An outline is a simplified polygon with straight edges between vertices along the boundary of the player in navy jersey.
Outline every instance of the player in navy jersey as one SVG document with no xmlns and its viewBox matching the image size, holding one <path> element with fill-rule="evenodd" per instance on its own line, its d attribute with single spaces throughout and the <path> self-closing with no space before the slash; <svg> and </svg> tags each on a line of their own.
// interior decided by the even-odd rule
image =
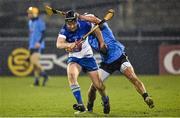
<svg viewBox="0 0 180 118">
<path fill-rule="evenodd" d="M 102 62 L 100 63 L 100 67 L 99 71 L 100 77 L 102 80 L 103 81 L 107 79 L 111 74 L 117 70 L 118 71 L 122 72 L 135 87 L 137 91 L 144 99 L 144 100 L 149 107 L 152 108 L 154 107 L 154 104 L 152 99 L 148 94 L 143 83 L 141 82 L 135 73 L 133 67 L 128 59 L 128 58 L 124 50 L 125 48 L 120 42 L 116 40 L 112 32 L 107 23 L 105 23 L 99 27 L 101 29 L 104 41 L 107 47 L 107 54 L 104 54 L 100 53 L 102 58 Z M 95 101 L 96 95 L 96 90 L 94 86 L 92 85 L 91 84 L 88 94 L 88 103 L 87 105 L 88 111 L 93 111 L 94 99 Z M 77 12 L 78 17 L 83 20 L 91 22 L 95 24 L 98 24 L 101 20 L 92 14 L 80 15 Z M 99 44 L 96 37 L 92 35 L 93 36 L 89 37 L 89 42 L 92 48 L 98 52 L 100 52 L 99 49 Z"/>
<path fill-rule="evenodd" d="M 77 110 L 76 114 L 86 111 L 81 95 L 80 87 L 77 80 L 81 70 L 85 72 L 87 72 L 91 79 L 94 86 L 99 92 L 102 97 L 103 105 L 103 111 L 106 115 L 110 112 L 109 99 L 105 92 L 105 87 L 98 75 L 98 67 L 93 56 L 93 52 L 90 45 L 89 44 L 88 40 L 88 36 L 85 41 L 82 44 L 76 43 L 81 40 L 83 36 L 91 30 L 92 26 L 93 25 L 89 22 L 78 20 L 76 14 L 71 10 L 66 13 L 65 20 L 65 25 L 62 27 L 58 36 L 56 46 L 60 49 L 65 49 L 69 52 L 67 71 L 68 79 L 70 87 L 75 98 L 77 102 L 78 103 L 73 105 L 74 110 Z M 105 45 L 103 39 L 100 29 L 96 29 L 95 32 L 98 41 L 100 45 L 100 50 L 104 49 Z"/>
<path fill-rule="evenodd" d="M 30 62 L 33 64 L 34 68 L 34 75 L 35 79 L 34 82 L 34 86 L 39 86 L 39 79 L 41 75 L 44 79 L 42 84 L 44 87 L 48 79 L 48 77 L 44 70 L 43 69 L 39 61 L 40 61 L 40 55 L 43 50 L 45 47 L 44 37 L 45 29 L 45 23 L 39 16 L 39 9 L 36 7 L 29 7 L 27 11 L 29 20 L 28 24 L 29 28 L 29 42 L 30 58 Z"/>
</svg>

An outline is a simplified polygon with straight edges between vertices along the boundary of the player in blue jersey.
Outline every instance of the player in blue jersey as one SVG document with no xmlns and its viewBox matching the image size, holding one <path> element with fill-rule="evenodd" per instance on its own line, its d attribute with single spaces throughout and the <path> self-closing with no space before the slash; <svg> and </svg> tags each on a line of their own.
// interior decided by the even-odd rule
<svg viewBox="0 0 180 118">
<path fill-rule="evenodd" d="M 102 58 L 102 62 L 100 63 L 100 67 L 99 71 L 100 77 L 102 80 L 103 81 L 107 79 L 111 74 L 117 70 L 124 74 L 128 79 L 135 87 L 137 91 L 143 98 L 147 105 L 151 108 L 155 107 L 154 106 L 152 98 L 149 96 L 146 90 L 144 85 L 139 79 L 135 73 L 133 67 L 129 61 L 127 56 L 124 50 L 125 48 L 120 42 L 116 40 L 112 32 L 107 23 L 105 23 L 99 27 L 101 29 L 104 41 L 107 47 L 107 54 L 104 54 L 100 53 Z M 92 85 L 91 84 L 88 94 L 88 103 L 87 105 L 88 111 L 93 111 L 94 99 L 95 101 L 96 95 L 96 90 L 94 86 Z M 91 22 L 95 24 L 98 24 L 101 20 L 95 16 L 91 14 L 81 15 L 78 14 L 78 17 L 83 20 Z M 92 48 L 98 52 L 100 52 L 99 49 L 99 44 L 96 37 L 95 36 L 91 36 L 90 38 L 89 36 L 89 42 Z"/>
<path fill-rule="evenodd" d="M 44 70 L 43 69 L 40 63 L 40 55 L 43 50 L 45 47 L 44 37 L 45 29 L 45 23 L 39 16 L 39 9 L 36 7 L 29 7 L 27 11 L 29 20 L 28 24 L 29 28 L 29 42 L 30 58 L 30 62 L 33 64 L 34 68 L 34 75 L 35 79 L 34 82 L 34 86 L 39 86 L 39 81 L 41 75 L 44 79 L 42 85 L 43 86 L 45 86 L 48 79 L 48 77 Z"/>
<path fill-rule="evenodd" d="M 79 42 L 82 38 L 83 36 L 91 30 L 92 26 L 93 25 L 89 22 L 78 20 L 76 14 L 71 10 L 66 13 L 65 20 L 65 24 L 61 29 L 58 37 L 57 40 L 56 46 L 60 49 L 65 49 L 69 52 L 67 71 L 68 79 L 70 87 L 75 98 L 77 102 L 78 103 L 73 105 L 74 110 L 78 110 L 74 114 L 81 113 L 85 111 L 86 111 L 81 95 L 80 87 L 77 80 L 81 70 L 82 70 L 87 73 L 90 77 L 92 81 L 93 85 L 98 91 L 102 97 L 103 105 L 103 113 L 108 114 L 110 110 L 109 101 L 109 99 L 105 92 L 105 87 L 98 75 L 98 67 L 93 56 L 93 52 L 90 45 L 89 46 L 88 37 L 86 39 L 83 43 L 80 44 L 76 42 Z M 96 29 L 95 32 L 98 41 L 100 45 L 100 50 L 104 49 L 105 45 L 103 39 L 100 29 Z"/>
</svg>

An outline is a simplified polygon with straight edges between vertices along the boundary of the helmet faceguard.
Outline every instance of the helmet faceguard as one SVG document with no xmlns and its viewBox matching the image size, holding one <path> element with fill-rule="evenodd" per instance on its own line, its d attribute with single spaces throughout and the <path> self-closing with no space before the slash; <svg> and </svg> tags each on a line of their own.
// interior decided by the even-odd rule
<svg viewBox="0 0 180 118">
<path fill-rule="evenodd" d="M 73 10 L 69 10 L 71 11 L 66 12 L 65 18 L 65 22 L 70 22 L 75 21 L 76 23 L 77 19 L 77 16 Z"/>
</svg>

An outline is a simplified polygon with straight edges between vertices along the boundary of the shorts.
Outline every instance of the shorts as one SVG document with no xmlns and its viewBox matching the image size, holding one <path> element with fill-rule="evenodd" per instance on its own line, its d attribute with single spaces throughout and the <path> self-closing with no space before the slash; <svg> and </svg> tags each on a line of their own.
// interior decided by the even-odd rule
<svg viewBox="0 0 180 118">
<path fill-rule="evenodd" d="M 32 48 L 34 49 L 30 49 L 30 55 L 32 55 L 34 53 L 43 53 L 44 49 L 36 49 Z"/>
<path fill-rule="evenodd" d="M 98 66 L 94 58 L 92 57 L 77 58 L 75 57 L 69 57 L 67 63 L 69 63 L 74 62 L 80 65 L 81 66 L 83 71 L 86 72 L 94 71 L 98 70 Z"/>
<path fill-rule="evenodd" d="M 130 61 L 129 63 L 128 56 L 126 54 L 122 54 L 119 58 L 111 63 L 108 64 L 103 62 L 100 63 L 100 68 L 102 69 L 110 74 L 111 74 L 116 71 L 118 70 L 119 72 L 123 66 L 121 65 L 126 62 L 128 63 L 128 66 L 131 66 Z"/>
</svg>

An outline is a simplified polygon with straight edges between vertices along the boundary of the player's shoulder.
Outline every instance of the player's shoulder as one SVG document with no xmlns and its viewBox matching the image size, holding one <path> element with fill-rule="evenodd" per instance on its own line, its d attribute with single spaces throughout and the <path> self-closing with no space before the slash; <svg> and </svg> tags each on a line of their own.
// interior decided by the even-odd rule
<svg viewBox="0 0 180 118">
<path fill-rule="evenodd" d="M 83 20 L 78 20 L 78 23 L 81 25 L 90 25 L 91 23 L 87 21 Z"/>
<path fill-rule="evenodd" d="M 69 33 L 65 25 L 63 25 L 60 29 L 60 33 L 64 35 L 68 34 Z"/>
<path fill-rule="evenodd" d="M 44 19 L 40 17 L 39 16 L 37 21 L 39 22 L 43 22 L 44 24 Z"/>
<path fill-rule="evenodd" d="M 28 24 L 31 24 L 32 22 L 32 20 L 28 20 Z"/>
</svg>

